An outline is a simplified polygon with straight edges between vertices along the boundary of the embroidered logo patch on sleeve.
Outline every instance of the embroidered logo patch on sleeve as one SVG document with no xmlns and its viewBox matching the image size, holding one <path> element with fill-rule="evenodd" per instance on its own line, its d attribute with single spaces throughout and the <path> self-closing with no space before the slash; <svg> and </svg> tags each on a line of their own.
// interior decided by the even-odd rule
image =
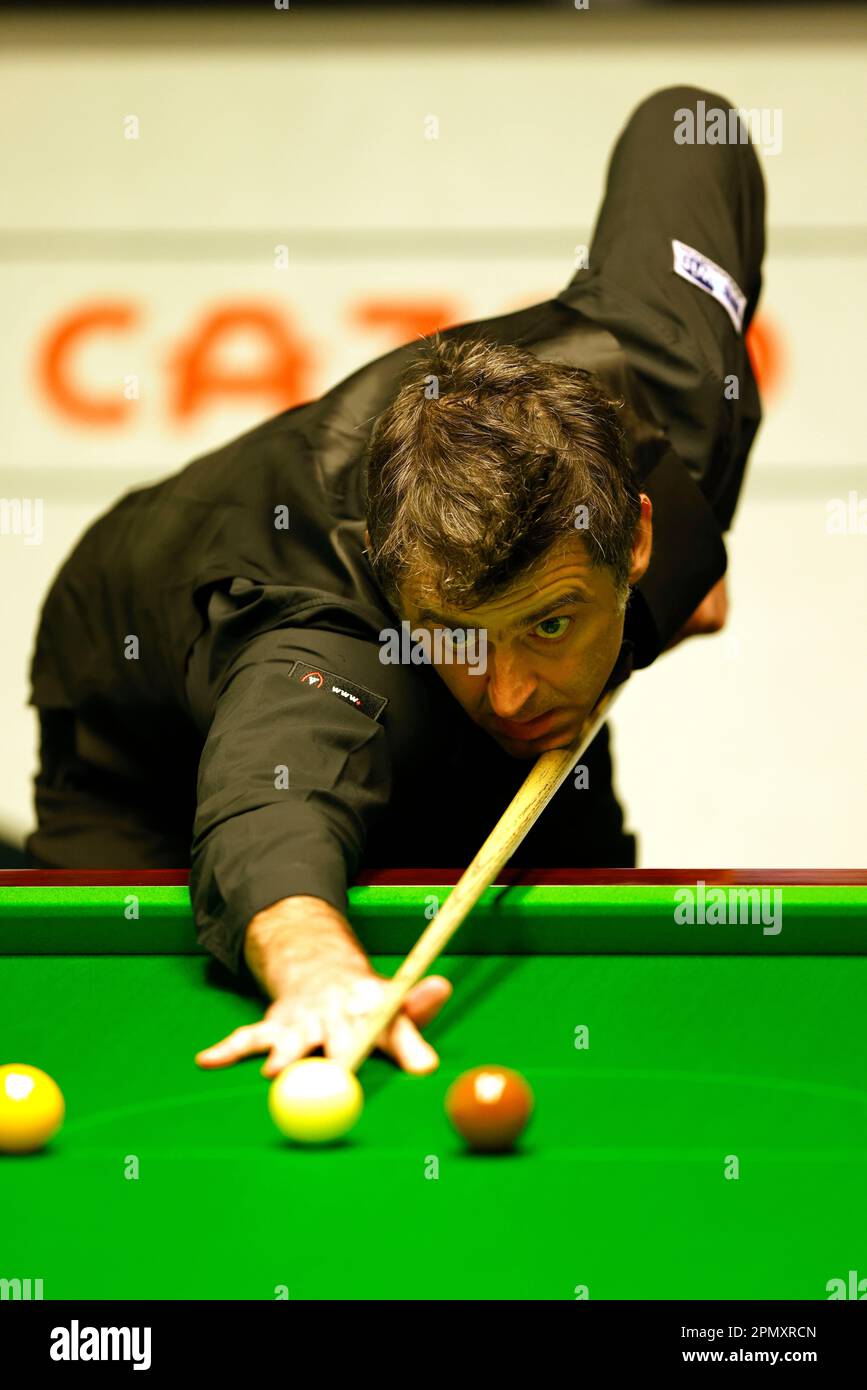
<svg viewBox="0 0 867 1390">
<path fill-rule="evenodd" d="M 734 279 L 724 269 L 695 249 L 677 240 L 673 240 L 674 263 L 673 268 L 675 273 L 712 296 L 724 307 L 738 333 L 742 333 L 743 319 L 746 306 L 746 298 Z"/>
<path fill-rule="evenodd" d="M 316 667 L 296 660 L 288 672 L 288 678 L 306 686 L 333 695 L 356 708 L 372 719 L 377 721 L 388 703 L 388 699 L 321 667 Z"/>
</svg>

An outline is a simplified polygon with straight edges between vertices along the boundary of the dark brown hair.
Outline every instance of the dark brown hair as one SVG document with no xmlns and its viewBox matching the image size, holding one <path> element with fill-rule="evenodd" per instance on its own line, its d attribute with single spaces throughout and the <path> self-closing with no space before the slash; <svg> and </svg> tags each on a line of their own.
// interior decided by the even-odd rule
<svg viewBox="0 0 867 1390">
<path fill-rule="evenodd" d="M 404 581 L 415 579 L 427 593 L 466 609 L 489 600 L 514 582 L 559 539 L 575 533 L 576 507 L 587 507 L 588 528 L 580 531 L 594 565 L 608 565 L 625 602 L 634 530 L 640 515 L 639 493 L 618 415 L 619 402 L 611 399 L 596 376 L 583 369 L 541 359 L 516 345 L 500 345 L 481 338 L 443 339 L 438 335 L 426 341 L 404 373 L 396 396 L 375 421 L 365 458 L 370 562 L 380 586 L 393 604 Z"/>
</svg>

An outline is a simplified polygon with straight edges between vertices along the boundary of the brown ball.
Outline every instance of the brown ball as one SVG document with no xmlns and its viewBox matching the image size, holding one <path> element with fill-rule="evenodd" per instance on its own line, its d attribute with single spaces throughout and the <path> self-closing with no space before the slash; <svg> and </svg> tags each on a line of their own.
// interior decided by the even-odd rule
<svg viewBox="0 0 867 1390">
<path fill-rule="evenodd" d="M 527 1125 L 533 1110 L 533 1094 L 526 1080 L 517 1071 L 499 1066 L 480 1066 L 464 1073 L 453 1082 L 446 1095 L 445 1108 L 450 1122 L 473 1150 L 487 1152 L 505 1151 L 512 1147 Z"/>
</svg>

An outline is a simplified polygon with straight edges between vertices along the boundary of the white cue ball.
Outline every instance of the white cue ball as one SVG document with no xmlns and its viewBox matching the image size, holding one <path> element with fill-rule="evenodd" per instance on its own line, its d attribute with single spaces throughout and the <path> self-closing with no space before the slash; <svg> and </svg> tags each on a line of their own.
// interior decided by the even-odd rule
<svg viewBox="0 0 867 1390">
<path fill-rule="evenodd" d="M 357 1121 L 363 1108 L 363 1092 L 356 1076 L 338 1063 L 327 1058 L 315 1057 L 301 1060 L 289 1065 L 273 1081 L 269 1091 L 268 1104 L 270 1114 L 277 1127 L 286 1137 L 301 1143 L 326 1143 L 346 1135 Z"/>
</svg>

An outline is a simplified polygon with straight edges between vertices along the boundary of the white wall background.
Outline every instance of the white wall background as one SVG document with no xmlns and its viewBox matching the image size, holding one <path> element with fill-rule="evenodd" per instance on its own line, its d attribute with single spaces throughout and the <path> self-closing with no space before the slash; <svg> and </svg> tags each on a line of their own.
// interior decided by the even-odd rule
<svg viewBox="0 0 867 1390">
<path fill-rule="evenodd" d="M 762 313 L 783 341 L 786 366 L 755 449 L 731 544 L 731 622 L 726 634 L 686 644 L 632 681 L 614 722 L 620 784 L 647 866 L 852 866 L 866 862 L 867 535 L 827 533 L 826 503 L 853 490 L 867 499 L 863 417 L 863 326 L 865 314 L 865 25 L 859 16 L 824 6 L 813 11 L 578 12 L 299 17 L 287 12 L 182 19 L 0 19 L 0 188 L 0 295 L 5 317 L 0 350 L 0 497 L 43 497 L 46 535 L 38 547 L 13 534 L 0 535 L 0 833 L 19 841 L 29 826 L 36 729 L 26 703 L 27 665 L 39 603 L 54 571 L 86 523 L 127 488 L 160 476 L 280 408 L 266 396 L 215 403 L 182 423 L 171 411 L 176 355 L 214 305 L 254 300 L 277 309 L 304 346 L 309 397 L 406 337 L 387 325 L 369 327 L 362 311 L 373 301 L 440 306 L 450 322 L 487 316 L 555 294 L 570 279 L 575 244 L 589 240 L 611 144 L 633 106 L 645 93 L 677 81 L 707 86 L 742 106 L 782 108 L 783 151 L 763 160 L 769 195 L 769 246 Z M 142 394 L 122 424 L 97 426 L 71 421 L 45 391 L 37 368 L 46 336 L 81 305 L 106 298 L 129 305 L 137 318 L 127 333 L 97 337 L 74 360 L 80 389 L 121 399 L 124 376 L 138 374 Z M 242 337 L 231 347 L 233 362 L 254 361 L 258 346 Z M 124 119 L 134 113 L 142 125 L 138 141 L 124 139 Z M 273 268 L 277 243 L 289 246 L 289 269 Z M 439 140 L 425 140 L 425 118 L 440 120 Z"/>
</svg>

